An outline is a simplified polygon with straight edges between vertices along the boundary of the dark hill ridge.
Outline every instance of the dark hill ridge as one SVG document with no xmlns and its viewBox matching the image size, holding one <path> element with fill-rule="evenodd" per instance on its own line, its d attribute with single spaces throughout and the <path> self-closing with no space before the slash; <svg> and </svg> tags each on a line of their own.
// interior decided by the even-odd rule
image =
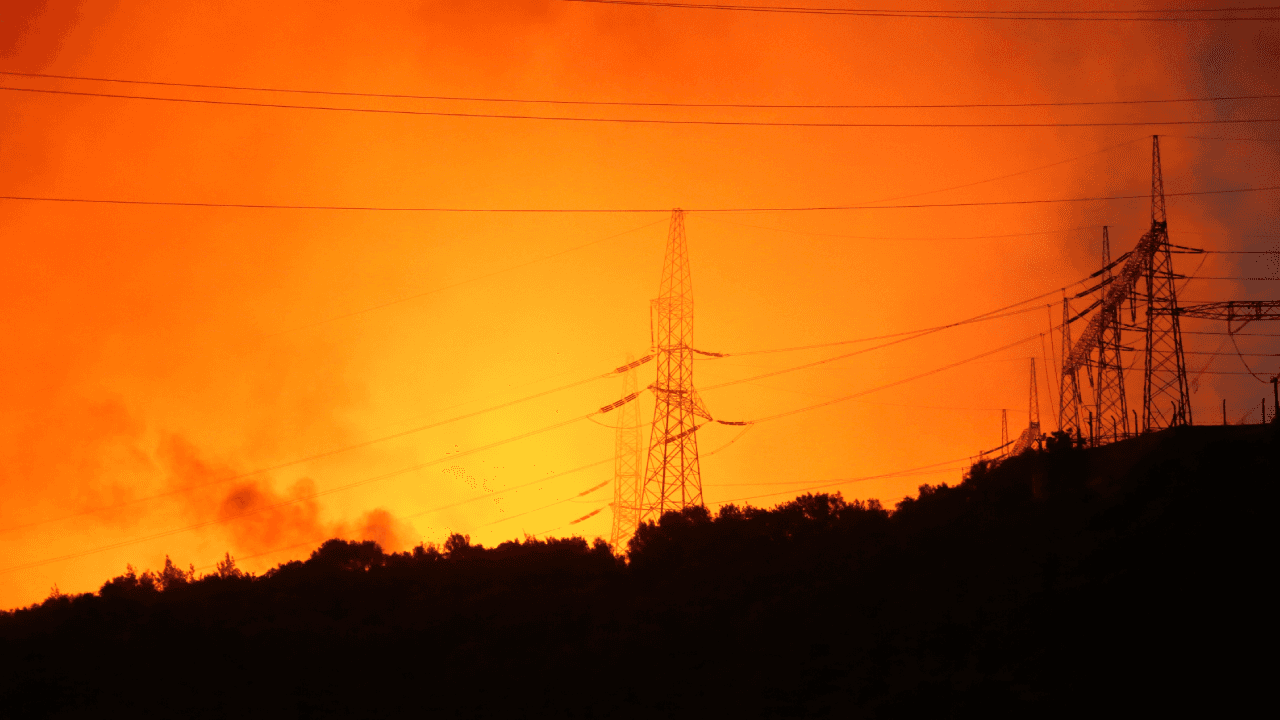
<svg viewBox="0 0 1280 720">
<path fill-rule="evenodd" d="M 627 563 L 580 539 L 514 542 L 483 549 L 456 535 L 443 547 L 386 556 L 373 543 L 328 542 L 306 562 L 290 562 L 256 578 L 227 567 L 198 581 L 176 569 L 112 579 L 97 594 L 57 597 L 0 618 L 0 716 L 79 716 L 110 709 L 150 716 L 300 717 L 418 715 L 507 717 L 800 716 L 915 717 L 993 712 L 1051 714 L 1211 709 L 1222 715 L 1262 698 L 1271 634 L 1262 578 L 1272 570 L 1272 512 L 1280 451 L 1274 426 L 1179 428 L 1096 449 L 1078 449 L 1060 435 L 1046 450 L 979 467 L 960 486 L 928 486 L 890 512 L 873 502 L 845 502 L 837 496 L 805 496 L 771 510 L 725 507 L 715 517 L 694 509 L 640 530 Z"/>
</svg>

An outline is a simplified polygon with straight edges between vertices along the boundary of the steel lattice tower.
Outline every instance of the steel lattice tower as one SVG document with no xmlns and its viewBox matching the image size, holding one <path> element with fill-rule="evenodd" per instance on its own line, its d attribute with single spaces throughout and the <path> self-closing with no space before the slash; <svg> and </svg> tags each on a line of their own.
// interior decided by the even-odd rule
<svg viewBox="0 0 1280 720">
<path fill-rule="evenodd" d="M 1063 372 L 1060 376 L 1058 429 L 1069 434 L 1079 434 L 1081 430 L 1080 413 L 1081 397 L 1077 369 L 1065 366 Z M 1067 358 L 1072 350 L 1070 325 L 1071 319 L 1069 302 L 1064 293 L 1063 302 L 1062 341 L 1062 357 Z"/>
<path fill-rule="evenodd" d="M 642 475 L 640 406 L 638 402 L 624 404 L 618 409 L 615 445 L 613 519 L 610 544 L 616 552 L 624 550 L 627 542 L 636 530 L 639 520 Z M 623 398 L 632 396 L 637 390 L 636 367 L 630 367 L 623 375 Z M 627 355 L 627 365 L 632 365 L 635 357 Z"/>
<path fill-rule="evenodd" d="M 1154 244 L 1144 269 L 1146 281 L 1147 319 L 1145 341 L 1145 362 L 1143 430 L 1157 430 L 1172 426 L 1191 424 L 1191 409 L 1177 305 L 1175 277 L 1168 235 L 1158 136 L 1153 136 L 1150 237 Z"/>
<path fill-rule="evenodd" d="M 1034 436 L 1038 438 L 1040 431 L 1040 407 L 1038 397 L 1038 388 L 1036 376 L 1036 369 L 1034 356 L 1030 360 L 1030 384 L 1029 407 L 1029 424 L 1028 429 Z"/>
<path fill-rule="evenodd" d="M 1035 448 L 1040 439 L 1041 432 L 1040 425 L 1040 410 L 1038 398 L 1038 390 L 1034 356 L 1030 360 L 1029 420 L 1027 428 L 1020 434 L 1009 453 L 1011 455 L 1017 455 L 1029 449 Z"/>
<path fill-rule="evenodd" d="M 657 521 L 665 512 L 703 504 L 696 434 L 700 422 L 712 420 L 693 386 L 693 352 L 692 348 L 693 308 L 691 276 L 682 210 L 677 209 L 672 212 L 659 295 L 651 304 L 652 341 L 656 364 L 656 382 L 652 387 L 655 397 L 655 408 L 650 433 L 649 450 L 642 491 L 640 522 Z"/>
<path fill-rule="evenodd" d="M 1103 306 L 1104 317 L 1098 348 L 1096 395 L 1096 435 L 1100 443 L 1104 438 L 1113 442 L 1129 435 L 1129 422 L 1124 383 L 1124 369 L 1121 352 L 1121 309 L 1118 305 L 1109 311 Z M 1100 293 L 1104 298 L 1113 276 L 1110 268 L 1111 256 L 1108 227 L 1104 226 L 1102 236 L 1102 265 L 1104 269 L 1103 286 Z"/>
</svg>

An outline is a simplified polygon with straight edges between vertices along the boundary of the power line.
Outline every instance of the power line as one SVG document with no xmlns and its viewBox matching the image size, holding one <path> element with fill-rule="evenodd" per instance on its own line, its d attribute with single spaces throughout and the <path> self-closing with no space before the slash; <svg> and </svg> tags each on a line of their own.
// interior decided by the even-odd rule
<svg viewBox="0 0 1280 720">
<path fill-rule="evenodd" d="M 563 0 L 567 2 L 668 9 L 680 9 L 856 17 L 969 20 L 1042 21 L 1174 22 L 1276 21 L 1280 17 L 1263 15 L 1257 16 L 1227 15 L 1204 17 L 1188 14 L 1183 17 L 1171 16 L 1141 16 L 1147 13 L 1204 13 L 1265 12 L 1280 9 L 1274 6 L 1262 6 L 1247 8 L 1170 9 L 1166 10 L 1055 10 L 991 11 L 974 9 L 966 10 L 907 10 L 874 8 L 860 9 L 855 8 L 662 2 L 658 0 Z M 1133 17 L 1114 17 L 1113 14 L 1127 14 Z"/>
<path fill-rule="evenodd" d="M 1178 135 L 1164 135 L 1163 137 L 1211 141 L 1228 141 L 1251 142 L 1258 142 L 1275 143 L 1280 142 L 1280 138 L 1250 138 L 1228 137 L 1212 137 L 1200 136 Z"/>
<path fill-rule="evenodd" d="M 720 218 L 709 218 L 714 222 L 741 227 L 815 237 L 828 237 L 845 239 L 901 241 L 929 241 L 974 240 L 1030 237 L 1044 235 L 1049 235 L 1098 228 L 1102 225 L 1093 225 L 1045 231 L 976 236 L 933 236 L 927 237 L 919 236 L 915 237 L 893 236 L 863 236 L 834 233 L 823 233 L 792 229 L 771 227 L 737 222 Z"/>
<path fill-rule="evenodd" d="M 537 512 L 571 501 L 579 497 L 583 497 L 604 488 L 610 484 L 611 480 L 607 480 L 574 495 L 531 510 L 501 518 L 484 524 L 478 527 L 486 527 L 522 517 Z"/>
<path fill-rule="evenodd" d="M 456 459 L 460 457 L 484 451 L 577 423 L 598 412 L 593 412 L 479 447 L 446 455 L 437 459 L 380 475 L 295 497 L 233 515 L 104 545 L 96 548 L 12 566 L 0 570 L 0 575 L 119 548 L 225 523 L 357 487 L 399 475 L 413 472 Z"/>
<path fill-rule="evenodd" d="M 566 122 L 710 126 L 822 128 L 1054 128 L 1077 127 L 1138 127 L 1269 123 L 1280 122 L 1280 118 L 1227 118 L 1199 120 L 1011 123 L 898 123 L 717 120 L 663 118 L 634 118 L 536 115 L 335 106 L 169 97 L 160 96 L 0 86 L 0 90 L 38 94 L 165 102 L 202 105 L 341 112 L 391 115 L 481 119 L 533 120 Z"/>
<path fill-rule="evenodd" d="M 738 103 L 629 101 L 583 100 L 556 98 L 519 98 L 480 96 L 431 95 L 327 90 L 147 80 L 8 71 L 0 71 L 0 75 L 37 78 L 183 88 L 367 98 L 435 101 L 623 107 L 754 109 L 960 109 L 1058 107 L 1160 104 L 1262 100 L 1280 98 L 1280 94 L 1236 95 L 1152 99 L 993 103 L 911 104 Z"/>
<path fill-rule="evenodd" d="M 867 348 L 854 353 L 838 356 L 753 377 L 713 386 L 703 389 L 710 390 L 719 387 L 762 379 L 769 376 L 813 366 L 848 357 L 956 327 L 994 319 L 998 319 L 1028 312 L 1038 311 L 1039 307 L 1018 310 L 1014 309 L 1056 294 L 1076 285 L 1085 284 L 1091 278 L 1086 278 L 1063 287 L 984 313 L 951 323 L 910 331 L 811 345 L 727 353 L 713 353 L 694 349 L 694 352 L 714 357 L 732 357 L 816 349 L 841 345 L 897 338 L 903 338 L 894 342 L 872 348 Z"/>
<path fill-rule="evenodd" d="M 521 489 L 612 462 L 615 458 L 609 457 L 569 470 L 518 485 L 427 510 L 397 517 L 396 520 L 407 520 L 427 514 L 438 512 Z M 249 559 L 306 545 L 321 541 L 326 538 L 317 538 L 304 542 L 278 548 L 243 557 L 238 559 Z M 746 426 L 729 441 L 713 450 L 700 455 L 704 458 L 719 453 L 736 443 L 752 426 Z M 602 487 L 597 486 L 567 499 L 568 502 Z M 568 523 L 551 530 L 532 534 L 535 536 L 554 531 L 573 523 Z M 215 562 L 197 569 L 206 569 L 217 566 Z M 565 501 L 559 501 L 543 508 L 552 506 Z"/>
<path fill-rule="evenodd" d="M 834 487 L 845 484 L 914 474 L 948 465 L 971 461 L 970 457 L 963 457 L 926 465 L 882 474 L 850 478 L 800 488 L 784 490 L 772 493 L 715 501 L 715 505 L 761 498 L 796 492 L 801 492 Z M 945 468 L 936 472 L 950 472 L 960 468 Z"/>
<path fill-rule="evenodd" d="M 605 373 L 479 410 L 358 443 L 337 448 L 251 471 L 199 484 L 186 486 L 161 493 L 63 516 L 0 529 L 1 534 L 86 516 L 105 511 L 179 495 L 189 492 L 247 478 L 348 452 L 475 417 L 587 384 L 616 374 L 620 368 Z M 642 364 L 651 360 L 652 355 L 635 362 Z"/>
<path fill-rule="evenodd" d="M 794 367 L 763 375 L 704 388 L 709 390 L 731 384 L 760 379 L 772 375 L 822 364 L 849 357 L 921 337 L 944 330 L 984 321 L 1004 318 L 1039 310 L 1039 306 L 1006 312 L 997 311 L 949 324 L 905 332 L 808 345 L 728 353 L 712 353 L 696 350 L 694 352 L 714 358 L 727 357 L 736 357 L 808 350 L 887 339 L 902 338 L 894 342 Z M 1010 307 L 1032 302 L 1060 291 L 1055 290 Z"/>
<path fill-rule="evenodd" d="M 541 478 L 518 485 L 434 508 L 406 515 L 396 517 L 395 520 L 402 521 L 428 514 L 457 507 L 474 502 L 509 493 L 537 484 L 602 465 L 614 461 L 610 457 L 572 469 Z M 232 559 L 245 560 L 263 556 L 312 544 L 328 539 L 327 535 L 317 537 L 303 542 L 275 548 L 250 555 L 236 556 Z M 196 568 L 202 570 L 215 567 L 217 563 L 213 563 Z"/>
<path fill-rule="evenodd" d="M 1041 336 L 1037 333 L 1004 346 L 906 378 L 848 395 L 830 399 L 826 401 L 748 421 L 753 424 L 762 423 L 843 402 L 904 384 L 948 370 L 968 363 L 1022 345 Z"/>
<path fill-rule="evenodd" d="M 719 483 L 712 485 L 717 488 L 738 487 L 777 487 L 810 486 L 797 488 L 793 490 L 782 490 L 777 494 L 814 489 L 812 479 L 800 481 L 770 482 L 752 483 Z M 922 470 L 908 470 L 861 478 L 851 478 L 840 482 L 857 482 L 867 479 L 876 479 L 884 477 L 893 477 L 920 473 Z M 945 468 L 944 472 L 956 469 L 962 469 L 964 465 L 951 468 Z M 935 468 L 945 463 L 925 466 L 929 468 Z M 963 461 L 956 460 L 946 464 L 952 464 Z M 969 457 L 963 460 L 967 466 Z M 831 484 L 825 484 L 817 487 L 827 487 Z M 723 502 L 732 502 L 732 500 L 720 501 Z"/>
<path fill-rule="evenodd" d="M 1230 352 L 1208 351 L 1184 351 L 1184 354 L 1220 357 L 1234 357 L 1241 355 L 1252 357 L 1280 357 L 1280 353 L 1244 353 Z"/>
<path fill-rule="evenodd" d="M 271 210 L 473 213 L 530 214 L 629 214 L 670 213 L 670 208 L 482 208 L 403 206 L 317 205 L 252 203 L 226 203 L 182 201 L 136 200 L 101 198 L 82 198 L 47 196 L 0 195 L 0 200 L 61 203 L 75 203 L 132 206 L 182 207 Z M 1149 200 L 1149 194 L 1044 199 L 889 205 L 844 205 L 772 207 L 724 207 L 686 208 L 685 213 L 755 213 L 917 209 L 1010 206 L 1125 200 Z M 1277 191 L 1280 186 L 1259 187 L 1177 192 L 1165 192 L 1166 197 L 1178 197 Z"/>
<path fill-rule="evenodd" d="M 1280 337 L 1280 334 L 1256 333 L 1237 332 L 1235 333 L 1211 331 L 1198 331 L 1182 330 L 1181 334 L 1206 335 L 1218 335 L 1216 336 L 1230 335 L 1236 337 L 1256 337 L 1275 338 Z"/>
<path fill-rule="evenodd" d="M 450 509 L 481 500 L 508 493 L 592 468 L 614 461 L 614 457 L 609 457 L 568 470 L 511 487 L 477 496 L 464 500 L 402 516 L 397 520 L 406 520 Z"/>
<path fill-rule="evenodd" d="M 1145 140 L 1147 136 L 1142 136 L 1080 155 L 1056 161 L 1051 163 L 998 176 L 940 189 L 885 198 L 872 202 L 871 204 L 896 201 L 967 188 L 1011 178 L 1070 163 L 1090 157 L 1106 153 L 1132 144 L 1140 140 Z"/>
</svg>

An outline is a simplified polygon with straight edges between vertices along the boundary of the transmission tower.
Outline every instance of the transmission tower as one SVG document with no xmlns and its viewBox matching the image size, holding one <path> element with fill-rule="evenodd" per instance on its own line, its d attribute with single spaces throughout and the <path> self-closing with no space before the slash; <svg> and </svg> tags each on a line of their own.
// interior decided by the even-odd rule
<svg viewBox="0 0 1280 720">
<path fill-rule="evenodd" d="M 1009 440 L 1008 418 L 1006 409 L 1001 409 L 1001 432 L 1000 447 L 1003 453 L 1008 451 Z"/>
<path fill-rule="evenodd" d="M 1029 406 L 1029 417 L 1028 426 L 1018 438 L 1009 454 L 1017 455 L 1036 446 L 1039 441 L 1041 433 L 1040 426 L 1040 409 L 1038 399 L 1038 391 L 1034 356 L 1030 360 L 1030 383 Z"/>
<path fill-rule="evenodd" d="M 628 403 L 618 409 L 615 446 L 613 520 L 610 544 L 616 552 L 623 550 L 638 526 L 642 476 L 640 403 Z M 630 397 L 637 391 L 636 367 L 630 367 L 623 375 L 623 392 L 621 397 Z M 634 357 L 627 355 L 627 365 L 633 365 Z"/>
<path fill-rule="evenodd" d="M 1029 407 L 1029 425 L 1028 429 L 1036 439 L 1040 433 L 1040 407 L 1038 399 L 1038 389 L 1036 375 L 1035 360 L 1033 356 L 1030 360 L 1030 384 Z"/>
<path fill-rule="evenodd" d="M 1058 426 L 1059 430 L 1072 434 L 1079 434 L 1081 428 L 1080 417 L 1081 396 L 1078 379 L 1078 369 L 1065 366 L 1060 377 Z M 1063 303 L 1062 340 L 1062 355 L 1065 359 L 1071 353 L 1072 347 L 1070 324 L 1071 318 L 1069 302 L 1064 292 Z"/>
<path fill-rule="evenodd" d="M 1097 381 L 1095 386 L 1097 437 L 1100 444 L 1104 438 L 1113 442 L 1129 435 L 1129 422 L 1124 383 L 1124 369 L 1122 358 L 1120 305 L 1107 308 L 1104 302 L 1108 286 L 1113 280 L 1108 226 L 1104 226 L 1102 236 L 1102 263 L 1104 270 L 1103 283 L 1100 289 L 1103 319 L 1098 344 Z"/>
<path fill-rule="evenodd" d="M 1152 246 L 1145 268 L 1147 310 L 1145 344 L 1145 361 L 1143 430 L 1156 430 L 1174 426 L 1191 424 L 1191 410 L 1177 304 L 1175 277 L 1168 235 L 1158 136 L 1153 136 L 1151 200 L 1151 228 L 1148 233 Z"/>
<path fill-rule="evenodd" d="M 676 209 L 672 214 L 664 261 L 659 297 L 651 302 L 651 332 L 656 364 L 655 407 L 650 433 L 649 450 L 642 491 L 640 522 L 657 521 L 665 512 L 703 504 L 696 434 L 700 422 L 710 421 L 711 417 L 694 389 L 692 340 L 693 310 L 691 276 L 682 210 Z"/>
</svg>

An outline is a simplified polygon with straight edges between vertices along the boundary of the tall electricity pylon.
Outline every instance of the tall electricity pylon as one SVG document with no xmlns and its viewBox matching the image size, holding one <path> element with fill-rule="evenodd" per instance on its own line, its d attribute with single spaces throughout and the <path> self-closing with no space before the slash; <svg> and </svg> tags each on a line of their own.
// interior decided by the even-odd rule
<svg viewBox="0 0 1280 720">
<path fill-rule="evenodd" d="M 1104 315 L 1098 343 L 1097 380 L 1095 387 L 1096 399 L 1096 436 L 1100 444 L 1105 439 L 1113 442 L 1129 435 L 1129 422 L 1124 383 L 1124 368 L 1122 358 L 1120 305 L 1108 309 L 1104 303 L 1101 311 Z M 1109 285 L 1113 280 L 1108 227 L 1104 226 L 1102 236 L 1102 264 L 1104 271 L 1099 303 L 1104 299 Z"/>
<path fill-rule="evenodd" d="M 618 409 L 615 448 L 615 472 L 613 508 L 613 521 L 610 543 L 615 552 L 623 551 L 638 525 L 639 519 L 642 475 L 640 403 L 628 403 Z M 632 396 L 637 390 L 636 367 L 630 367 L 623 375 L 623 398 Z M 627 365 L 633 365 L 634 357 L 627 355 Z"/>
<path fill-rule="evenodd" d="M 1153 136 L 1151 201 L 1151 228 L 1148 233 L 1154 250 L 1148 255 L 1144 274 L 1146 279 L 1147 321 L 1146 327 L 1143 429 L 1150 431 L 1178 425 L 1189 425 L 1192 421 L 1188 386 L 1177 305 L 1175 278 L 1168 235 L 1158 136 Z"/>
<path fill-rule="evenodd" d="M 1030 360 L 1029 419 L 1027 428 L 1020 434 L 1009 453 L 1011 455 L 1018 455 L 1025 451 L 1036 447 L 1040 440 L 1041 433 L 1040 422 L 1040 410 L 1034 356 Z"/>
<path fill-rule="evenodd" d="M 696 434 L 700 422 L 710 421 L 711 417 L 696 392 L 693 383 L 693 304 L 691 276 L 682 210 L 676 209 L 672 214 L 665 254 L 659 297 L 651 302 L 652 341 L 656 364 L 655 401 L 641 501 L 640 522 L 657 521 L 665 512 L 703 504 Z"/>
<path fill-rule="evenodd" d="M 1080 414 L 1081 395 L 1079 386 L 1078 369 L 1065 366 L 1060 376 L 1058 429 L 1071 434 L 1079 434 L 1081 429 Z M 1070 325 L 1071 319 L 1069 302 L 1064 292 L 1063 302 L 1062 341 L 1062 355 L 1064 359 L 1072 352 L 1072 346 Z"/>
<path fill-rule="evenodd" d="M 1030 385 L 1029 408 L 1029 423 L 1028 430 L 1037 440 L 1040 433 L 1040 407 L 1038 399 L 1038 388 L 1036 376 L 1036 369 L 1034 356 L 1030 360 Z"/>
</svg>

